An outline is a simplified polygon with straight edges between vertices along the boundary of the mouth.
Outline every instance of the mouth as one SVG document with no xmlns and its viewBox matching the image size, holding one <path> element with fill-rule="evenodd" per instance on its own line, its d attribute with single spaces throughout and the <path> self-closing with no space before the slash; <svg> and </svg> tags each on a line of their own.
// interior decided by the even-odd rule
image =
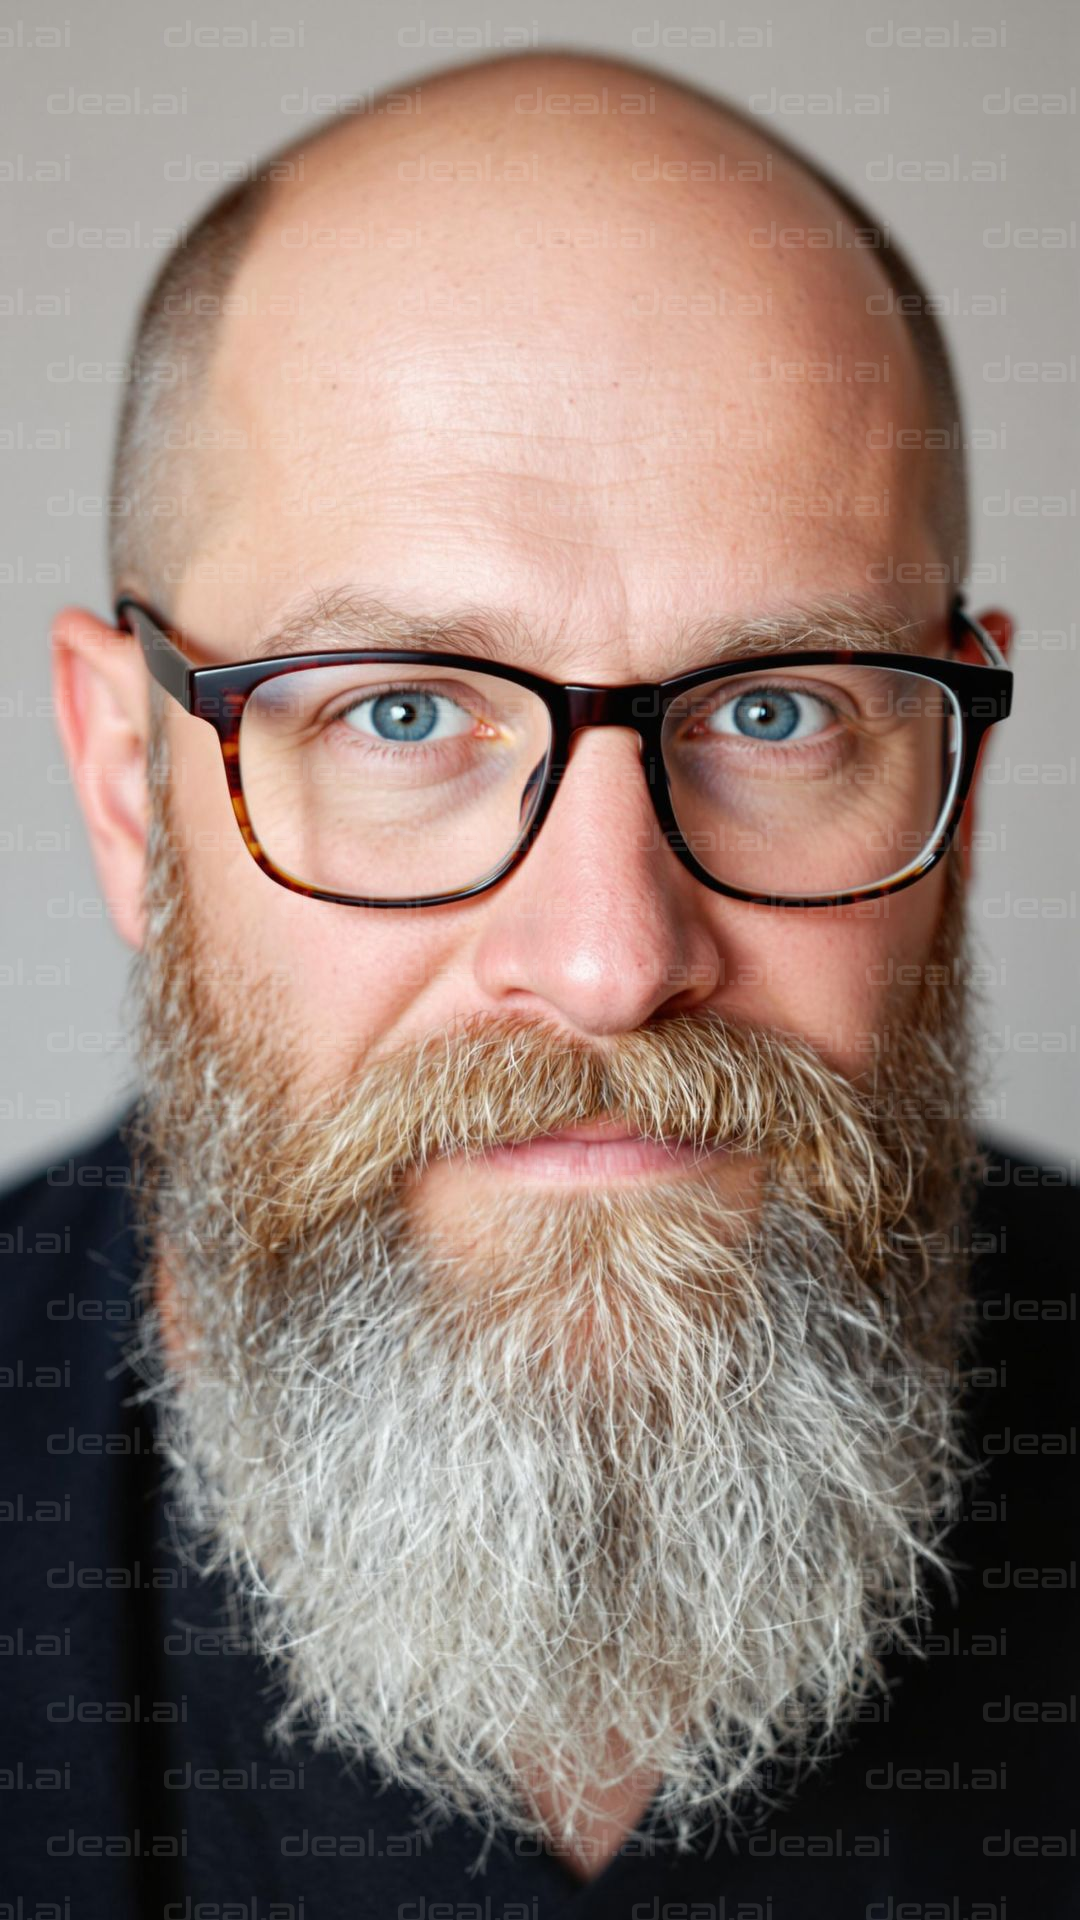
<svg viewBox="0 0 1080 1920">
<path fill-rule="evenodd" d="M 648 1140 L 617 1121 L 595 1122 L 542 1135 L 528 1141 L 487 1149 L 470 1159 L 470 1163 L 499 1177 L 510 1176 L 529 1183 L 607 1183 L 648 1177 L 672 1179 L 706 1171 L 730 1158 L 724 1147 L 701 1147 L 680 1137 Z"/>
</svg>

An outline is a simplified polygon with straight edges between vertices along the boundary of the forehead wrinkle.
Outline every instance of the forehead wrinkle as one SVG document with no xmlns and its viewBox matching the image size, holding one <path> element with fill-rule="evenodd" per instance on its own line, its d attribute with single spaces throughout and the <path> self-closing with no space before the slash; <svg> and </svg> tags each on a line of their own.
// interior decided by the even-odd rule
<svg viewBox="0 0 1080 1920">
<path fill-rule="evenodd" d="M 563 623 L 557 635 L 531 629 L 513 609 L 468 606 L 439 615 L 407 611 L 353 586 L 311 591 L 252 649 L 251 659 L 306 652 L 377 648 L 459 652 L 549 675 L 561 672 L 581 677 L 589 671 L 580 663 L 584 636 L 575 636 Z M 828 596 L 762 613 L 734 613 L 681 622 L 667 641 L 672 657 L 664 678 L 734 657 L 820 648 L 916 652 L 927 637 L 927 624 L 898 608 L 867 595 L 855 594 Z"/>
</svg>

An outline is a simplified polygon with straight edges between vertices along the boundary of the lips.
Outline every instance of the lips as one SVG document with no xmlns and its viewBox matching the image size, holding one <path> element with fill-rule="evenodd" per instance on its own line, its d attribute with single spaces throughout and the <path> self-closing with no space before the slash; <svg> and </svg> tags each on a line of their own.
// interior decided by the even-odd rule
<svg viewBox="0 0 1080 1920">
<path fill-rule="evenodd" d="M 489 1149 L 475 1157 L 473 1165 L 498 1174 L 510 1173 L 525 1181 L 600 1183 L 653 1176 L 673 1178 L 704 1169 L 727 1157 L 724 1148 L 701 1149 L 680 1137 L 662 1140 L 648 1139 L 615 1121 L 599 1121 L 546 1134 L 515 1144 Z"/>
</svg>

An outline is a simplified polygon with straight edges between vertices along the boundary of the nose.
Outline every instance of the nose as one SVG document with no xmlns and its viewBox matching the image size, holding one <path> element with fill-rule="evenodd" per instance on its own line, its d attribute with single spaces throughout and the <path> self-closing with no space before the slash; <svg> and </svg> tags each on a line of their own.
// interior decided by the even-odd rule
<svg viewBox="0 0 1080 1920">
<path fill-rule="evenodd" d="M 720 901 L 683 868 L 660 831 L 645 780 L 637 734 L 618 726 L 576 732 L 556 795 L 540 833 L 519 866 L 477 906 L 485 915 L 474 952 L 476 983 L 488 1004 L 499 1011 L 543 1014 L 582 1035 L 607 1035 L 634 1030 L 658 1015 L 687 1010 L 709 998 L 725 975 L 716 921 Z"/>
</svg>

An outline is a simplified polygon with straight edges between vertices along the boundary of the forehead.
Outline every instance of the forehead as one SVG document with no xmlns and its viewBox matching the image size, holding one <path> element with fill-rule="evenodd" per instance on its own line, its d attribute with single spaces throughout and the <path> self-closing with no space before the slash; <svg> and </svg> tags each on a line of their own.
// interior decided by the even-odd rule
<svg viewBox="0 0 1080 1920">
<path fill-rule="evenodd" d="M 241 271 L 213 373 L 210 417 L 230 438 L 217 467 L 210 547 L 221 578 L 236 555 L 247 565 L 246 640 L 267 639 L 284 620 L 305 619 L 304 593 L 355 591 L 404 609 L 482 607 L 523 611 L 530 667 L 561 674 L 560 634 L 576 634 L 576 672 L 588 671 L 583 649 L 634 677 L 659 677 L 662 662 L 641 650 L 660 630 L 684 654 L 695 626 L 781 602 L 803 606 L 837 588 L 875 600 L 873 570 L 887 552 L 917 565 L 933 551 L 922 517 L 923 480 L 910 429 L 926 425 L 922 387 L 904 324 L 881 306 L 881 269 L 857 250 L 800 247 L 788 191 L 738 192 L 707 208 L 675 211 L 670 189 L 615 192 L 575 202 L 556 193 L 542 152 L 536 180 L 510 200 L 485 187 L 481 220 L 475 195 L 404 192 L 393 167 L 288 199 Z M 209 588 L 186 612 L 193 631 L 225 611 L 226 595 Z M 802 233 L 831 203 L 802 205 Z M 904 599 L 924 611 L 936 597 L 918 590 Z"/>
<path fill-rule="evenodd" d="M 820 187 L 760 141 L 723 127 L 621 126 L 604 140 L 505 114 L 485 143 L 438 119 L 418 129 L 367 129 L 355 152 L 341 140 L 308 180 L 280 192 L 242 265 L 223 328 L 215 400 L 291 447 L 295 459 L 343 452 L 414 470 L 456 457 L 459 472 L 573 488 L 625 480 L 627 467 L 684 450 L 697 471 L 758 470 L 829 461 L 849 472 L 878 468 L 887 435 L 873 429 L 920 413 L 922 393 L 909 335 L 875 254 Z M 656 175 L 656 145 L 741 175 L 693 192 Z M 476 184 L 462 170 L 479 153 L 488 176 Z"/>
<path fill-rule="evenodd" d="M 364 218 L 362 199 L 353 229 L 338 220 L 280 222 L 241 275 L 215 368 L 214 404 L 297 459 L 327 453 L 421 467 L 455 455 L 465 472 L 495 473 L 501 450 L 507 479 L 534 475 L 567 488 L 622 478 L 630 462 L 684 451 L 695 468 L 721 479 L 725 470 L 808 463 L 871 473 L 892 438 L 882 427 L 917 425 L 925 399 L 907 329 L 890 304 L 873 257 L 765 243 L 775 222 L 755 227 L 750 211 L 716 231 L 642 217 L 555 229 L 522 214 L 502 237 L 404 227 Z M 516 443 L 529 441 L 527 463 Z"/>
</svg>

